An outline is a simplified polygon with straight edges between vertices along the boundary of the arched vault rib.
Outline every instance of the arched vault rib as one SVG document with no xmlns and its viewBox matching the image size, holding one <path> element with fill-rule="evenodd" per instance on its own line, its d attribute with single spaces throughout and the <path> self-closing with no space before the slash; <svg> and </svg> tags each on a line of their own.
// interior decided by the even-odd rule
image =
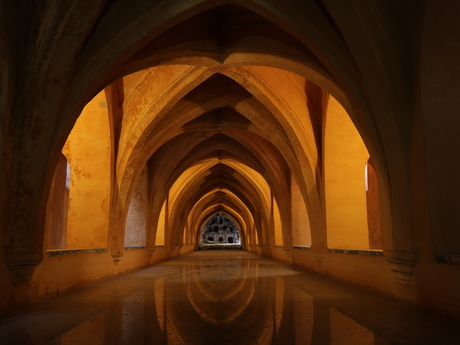
<svg viewBox="0 0 460 345">
<path fill-rule="evenodd" d="M 239 164 L 247 164 L 257 171 L 261 174 L 266 174 L 263 165 L 247 148 L 231 138 L 220 134 L 215 135 L 204 140 L 201 133 L 196 132 L 181 135 L 175 140 L 170 141 L 155 154 L 149 161 L 149 170 L 152 171 L 150 188 L 151 194 L 150 204 L 152 208 L 152 217 L 158 214 L 166 194 L 178 177 L 188 168 L 200 162 L 212 153 L 216 153 L 217 156 L 210 156 L 216 160 L 223 159 L 228 154 L 238 160 Z M 186 150 L 177 150 L 178 144 L 181 147 L 190 147 L 190 151 Z"/>
<path fill-rule="evenodd" d="M 198 170 L 193 166 L 193 172 L 187 172 L 186 179 L 180 178 L 184 181 L 181 182 L 176 182 L 176 186 L 179 183 L 179 185 L 172 189 L 172 191 L 177 190 L 183 191 L 187 188 L 195 187 L 198 185 L 199 189 L 199 182 L 206 178 L 206 175 L 209 174 L 209 169 L 214 169 L 212 167 L 219 163 L 215 158 L 213 159 L 207 159 L 208 163 L 205 161 L 196 166 Z M 159 212 L 165 197 L 165 193 L 160 191 L 155 190 L 154 195 L 160 196 L 150 203 L 151 207 L 150 210 L 150 219 L 158 219 Z M 156 231 L 156 223 L 152 222 L 150 227 L 149 236 L 152 240 L 148 243 L 151 247 Z M 259 192 L 254 191 L 254 186 L 258 184 L 253 181 L 248 181 L 244 183 L 246 190 L 253 190 L 253 194 L 255 195 Z M 258 203 L 260 207 L 267 207 L 267 200 L 262 204 Z M 237 175 L 240 176 L 240 184 L 244 175 Z M 247 176 L 246 180 L 251 177 Z M 264 198 L 260 199 L 263 200 Z"/>
<path fill-rule="evenodd" d="M 157 219 L 166 195 L 174 182 L 186 168 L 199 162 L 207 155 L 215 160 L 226 162 L 226 155 L 230 152 L 234 162 L 233 167 L 238 170 L 238 166 L 242 167 L 249 162 L 261 176 L 265 178 L 280 206 L 285 215 L 289 215 L 289 196 L 286 192 L 289 188 L 289 175 L 286 164 L 273 146 L 254 136 L 248 139 L 247 135 L 241 134 L 239 140 L 242 144 L 229 137 L 222 134 L 217 134 L 201 142 L 189 151 L 185 150 L 177 150 L 177 145 L 189 147 L 191 143 L 179 138 L 175 141 L 168 142 L 163 149 L 158 151 L 151 159 L 149 165 L 149 170 L 152 171 L 150 188 L 151 194 L 150 204 L 151 208 L 150 219 Z M 187 136 L 202 139 L 196 132 L 189 134 L 183 134 L 178 137 Z M 284 228 L 289 228 L 289 220 L 283 215 Z M 268 208 L 271 202 L 267 201 L 263 207 Z M 240 173 L 248 177 L 248 174 L 240 169 Z M 212 152 L 218 156 L 211 156 Z M 257 185 L 257 181 L 250 182 Z M 251 188 L 250 184 L 246 188 Z M 270 192 L 265 198 L 269 197 Z"/>
<path fill-rule="evenodd" d="M 177 43 L 173 39 L 169 44 L 169 50 L 161 41 L 161 36 L 170 37 L 167 30 L 173 27 L 187 26 L 187 19 L 198 21 L 202 25 L 207 25 L 208 31 L 218 32 L 208 25 L 217 25 L 221 23 L 206 23 L 206 14 L 198 14 L 214 7 L 221 5 L 221 1 L 197 1 L 187 4 L 170 1 L 159 4 L 153 3 L 136 5 L 134 11 L 132 2 L 120 0 L 105 11 L 104 15 L 93 30 L 79 56 L 73 76 L 77 81 L 80 75 L 87 73 L 94 75 L 95 70 L 99 70 L 98 75 L 106 76 L 118 73 L 118 77 L 135 70 L 138 64 L 142 69 L 162 61 L 139 61 L 140 57 L 153 55 L 149 44 L 162 47 L 164 53 L 176 50 L 170 46 L 181 45 L 180 56 L 185 56 L 184 38 Z M 273 0 L 265 1 L 245 1 L 244 5 L 248 10 L 242 8 L 244 17 L 252 16 L 251 21 L 254 27 L 250 32 L 258 35 L 263 39 L 255 40 L 263 42 L 270 38 L 268 49 L 274 57 L 286 55 L 286 49 L 276 49 L 276 44 L 286 43 L 293 51 L 287 54 L 294 61 L 303 61 L 303 64 L 309 66 L 309 70 L 328 75 L 324 66 L 315 55 L 323 57 L 328 56 L 337 64 L 351 68 L 355 67 L 340 34 L 322 11 L 316 4 L 299 3 L 309 18 L 299 18 L 299 8 L 286 9 Z M 214 50 L 202 49 L 193 55 L 200 58 L 207 52 L 217 61 L 224 61 L 221 56 L 223 41 L 218 39 Z M 241 36 L 241 29 L 237 31 L 234 24 L 231 31 L 240 33 L 233 39 L 244 47 L 245 40 Z M 327 39 L 334 42 L 330 47 L 323 47 L 325 36 L 319 33 L 328 32 Z M 196 42 L 198 37 L 191 36 L 189 29 L 186 35 L 181 36 Z M 126 12 L 129 16 L 118 17 L 124 7 L 130 8 Z M 233 48 L 233 50 L 246 51 L 255 45 L 246 44 L 246 49 Z M 203 36 L 201 40 L 209 43 L 217 40 Z M 287 19 L 291 17 L 300 19 L 294 23 Z M 241 22 L 241 18 L 234 18 L 233 22 Z M 200 31 L 195 24 L 194 31 Z M 256 51 L 263 51 L 260 46 Z M 263 25 L 255 25 L 259 21 Z M 243 23 L 247 25 L 247 18 Z M 256 30 L 260 26 L 264 29 Z M 302 32 L 310 35 L 301 35 Z M 213 46 L 207 43 L 206 47 Z M 187 44 L 191 47 L 198 46 Z"/>
<path fill-rule="evenodd" d="M 147 129 L 151 129 L 153 133 L 149 130 L 142 130 L 142 126 L 137 125 L 135 126 L 136 130 L 145 139 L 138 139 L 135 145 L 130 144 L 126 147 L 134 147 L 132 153 L 136 152 L 136 147 L 141 147 L 144 152 L 143 154 L 139 153 L 139 159 L 136 159 L 137 155 L 132 154 L 134 160 L 127 165 L 136 168 L 138 168 L 143 165 L 142 163 L 153 149 L 152 146 L 156 147 L 161 144 L 162 141 L 166 141 L 174 136 L 174 127 L 177 134 L 179 125 L 187 120 L 189 120 L 185 126 L 189 130 L 196 129 L 192 127 L 197 123 L 191 123 L 195 120 L 190 120 L 190 114 L 183 109 L 187 109 L 186 104 L 190 105 L 194 102 L 187 102 L 184 106 L 179 106 L 182 101 L 178 101 L 175 106 L 168 106 L 162 109 L 163 114 L 154 116 L 153 119 L 148 122 L 149 117 L 151 118 L 148 111 L 144 111 L 147 117 L 146 120 L 141 120 L 147 127 Z M 247 118 L 237 115 L 235 121 L 227 123 L 221 123 L 221 127 L 217 126 L 209 126 L 208 131 L 214 131 L 218 132 L 224 129 L 227 134 L 238 138 L 238 141 L 242 142 L 251 147 L 254 143 L 258 143 L 259 150 L 257 148 L 260 157 L 266 156 L 271 158 L 276 157 L 276 150 L 271 150 L 270 155 L 263 151 L 271 145 L 262 144 L 263 142 L 254 137 L 256 140 L 249 140 L 247 135 L 238 134 L 238 131 L 231 131 L 232 126 L 235 128 L 242 129 L 246 127 L 253 128 L 247 125 Z M 295 143 L 290 142 L 283 145 L 282 144 L 286 141 L 282 139 L 285 134 L 279 132 L 279 126 L 274 125 L 271 127 L 265 123 L 265 127 L 261 129 L 259 127 L 259 132 L 269 139 L 275 138 L 282 138 L 277 140 L 284 147 L 287 152 L 283 152 L 289 157 L 298 157 L 301 155 L 301 151 L 296 150 L 296 153 L 289 152 L 291 147 L 299 147 L 299 145 L 296 141 L 297 134 L 292 131 L 293 125 L 283 120 L 283 115 L 279 114 L 277 119 L 273 120 L 277 123 L 280 121 L 285 123 L 283 130 L 289 130 L 291 133 L 288 138 Z M 275 196 L 281 207 L 288 207 L 288 202 L 284 202 L 280 199 L 285 191 L 289 189 L 287 181 L 289 177 L 287 166 L 283 168 L 277 168 L 271 163 L 265 166 L 265 174 L 272 174 L 273 176 L 268 180 L 278 181 L 278 188 L 274 185 Z M 311 199 L 312 195 L 311 192 L 315 183 L 314 178 L 309 178 L 311 186 L 309 189 L 305 189 L 305 186 L 303 182 L 305 179 L 298 176 L 300 186 L 304 186 L 304 196 L 306 200 L 308 195 Z M 303 159 L 305 160 L 293 159 L 290 160 L 291 164 L 294 165 L 294 171 L 302 170 L 297 165 L 309 166 L 309 159 Z M 283 222 L 287 228 L 288 227 L 289 219 L 289 210 L 287 209 L 282 212 L 284 218 Z M 163 110 L 166 108 L 170 112 L 181 109 L 183 113 L 176 116 L 171 116 Z M 195 99 L 201 95 L 197 90 L 198 86 L 186 95 L 191 95 L 187 101 L 193 98 L 193 94 L 196 94 Z M 171 127 L 162 125 L 162 118 L 166 119 L 174 117 L 174 122 L 167 120 Z M 119 191 L 129 191 L 129 180 L 127 181 L 128 185 L 128 189 L 125 189 L 123 179 Z M 131 180 L 131 176 L 137 176 L 137 173 L 132 174 L 127 170 L 126 176 Z M 154 137 L 155 141 L 144 142 L 150 137 Z M 127 197 L 126 194 L 119 193 L 119 197 Z M 247 96 L 247 91 L 243 90 L 243 95 L 245 91 L 246 93 L 245 99 L 252 99 Z M 236 86 L 232 85 L 228 88 L 234 90 Z M 192 109 L 198 109 L 198 106 L 191 106 Z M 261 96 L 267 102 L 269 98 Z M 260 95 L 262 94 L 253 88 L 253 90 Z M 204 133 L 205 136 L 209 136 L 209 133 Z M 268 105 L 273 109 L 274 105 Z M 117 222 L 117 224 L 121 224 L 124 222 Z M 276 134 L 276 133 L 280 133 L 281 137 Z M 122 156 L 126 157 L 127 152 Z M 154 106 L 158 109 L 158 104 Z M 255 118 L 253 114 L 250 118 Z M 282 157 L 279 161 L 283 161 Z M 313 176 L 310 172 L 309 176 Z M 227 101 L 230 98 L 226 97 Z M 264 118 L 259 116 L 260 119 Z M 117 166 L 120 167 L 121 163 Z M 201 113 L 199 111 L 197 115 Z M 317 158 L 313 158 L 315 161 Z M 305 168 L 303 170 L 305 174 Z M 203 84 L 202 82 L 199 86 Z"/>
<path fill-rule="evenodd" d="M 257 129 L 263 137 L 270 141 L 274 141 L 275 145 L 283 149 L 283 153 L 295 159 L 288 161 L 293 162 L 300 161 L 301 169 L 294 167 L 293 172 L 303 171 L 303 178 L 298 177 L 300 185 L 305 194 L 315 183 L 315 168 L 310 166 L 313 161 L 315 166 L 318 159 L 317 154 L 315 135 L 311 131 L 307 134 L 300 129 L 304 126 L 299 126 L 295 123 L 286 122 L 285 117 L 293 112 L 286 106 L 287 100 L 276 105 L 269 100 L 273 97 L 273 92 L 264 87 L 265 81 L 252 78 L 257 84 L 250 87 L 251 92 L 264 101 L 263 106 L 271 109 L 257 116 L 256 110 L 257 106 L 239 109 L 243 115 L 254 121 Z M 171 101 L 150 102 L 155 105 L 150 109 L 144 112 L 143 118 L 134 126 L 136 133 L 132 133 L 124 146 L 128 148 L 118 160 L 119 180 L 123 175 L 125 166 L 136 166 L 130 162 L 128 157 L 136 158 L 140 155 L 150 155 L 160 146 L 174 135 L 174 131 L 187 119 L 192 120 L 189 116 L 194 115 L 187 112 L 181 113 L 171 105 L 161 108 L 163 104 L 181 102 L 175 97 L 171 97 L 169 92 L 163 92 Z M 238 73 L 230 73 L 243 84 L 249 85 L 248 80 L 244 80 Z M 280 129 L 290 131 L 288 140 Z M 305 150 L 301 149 L 307 143 L 311 143 L 311 149 Z M 216 132 L 222 129 L 211 125 L 208 130 L 215 128 Z M 270 114 L 276 114 L 276 119 L 270 121 L 266 120 L 274 117 Z M 302 121 L 309 121 L 307 113 Z M 190 88 L 194 82 L 183 86 Z M 305 151 L 312 153 L 306 156 Z M 154 142 L 148 139 L 154 137 Z M 303 181 L 307 181 L 308 188 Z M 309 140 L 303 138 L 310 136 Z M 143 154 L 138 151 L 145 150 Z M 162 112 L 157 111 L 160 107 Z M 294 153 L 288 152 L 293 149 Z M 125 115 L 129 117 L 129 113 Z"/>
<path fill-rule="evenodd" d="M 255 212 L 262 213 L 266 212 L 268 200 L 266 200 L 266 193 L 252 180 L 251 176 L 247 176 L 239 174 L 233 169 L 221 163 L 219 163 L 204 170 L 192 177 L 188 178 L 186 184 L 181 187 L 177 198 L 179 202 L 187 203 L 193 207 L 193 201 L 184 197 L 187 193 L 192 196 L 197 200 L 199 196 L 204 195 L 211 187 L 220 189 L 225 187 L 230 188 L 249 209 L 251 205 L 256 205 L 258 208 L 251 208 L 251 212 Z M 264 189 L 268 189 L 267 185 Z M 204 189 L 206 186 L 207 190 Z"/>
<path fill-rule="evenodd" d="M 22 195 L 21 201 L 14 201 L 11 207 L 8 228 L 8 260 L 11 265 L 34 265 L 41 260 L 44 216 L 47 194 L 59 151 L 81 109 L 92 96 L 136 64 L 132 59 L 146 44 L 175 25 L 199 13 L 219 5 L 222 1 L 195 1 L 191 2 L 163 1 L 113 0 L 104 5 L 100 1 L 84 8 L 76 3 L 70 7 L 61 6 L 55 13 L 53 6 L 40 12 L 44 20 L 34 16 L 32 25 L 12 38 L 19 41 L 23 37 L 30 37 L 28 44 L 18 45 L 18 54 L 24 56 L 24 69 L 17 73 L 40 77 L 18 78 L 17 95 L 12 101 L 14 108 L 11 112 L 16 118 L 20 128 L 15 131 L 22 134 L 14 139 L 7 157 L 13 161 L 15 176 L 8 195 Z M 391 222 L 391 211 L 398 214 L 394 234 L 407 234 L 411 227 L 408 196 L 411 190 L 408 178 L 407 154 L 412 138 L 401 135 L 412 124 L 405 94 L 405 87 L 392 92 L 391 80 L 399 82 L 406 73 L 396 73 L 405 66 L 394 67 L 393 53 L 404 55 L 406 48 L 397 53 L 395 47 L 386 47 L 385 43 L 402 36 L 392 31 L 394 23 L 370 6 L 359 8 L 352 5 L 328 5 L 327 14 L 318 1 L 298 2 L 296 7 L 274 0 L 247 1 L 239 2 L 274 23 L 297 38 L 320 61 L 327 71 L 318 66 L 318 70 L 333 76 L 332 86 L 323 80 L 317 84 L 334 89 L 333 95 L 346 94 L 349 100 L 350 113 L 377 163 L 379 175 L 385 188 L 383 199 L 387 201 L 386 218 Z M 411 239 L 408 235 L 394 243 L 397 250 L 411 250 Z M 350 17 L 340 15 L 344 7 L 358 19 L 346 25 L 340 21 Z M 115 215 L 126 210 L 126 205 L 120 203 L 115 210 Z M 40 47 L 38 54 L 21 54 L 34 47 Z M 8 26 L 18 17 L 16 12 L 8 18 Z M 46 27 L 56 28 L 48 37 Z M 86 21 L 77 20 L 84 11 Z M 213 67 L 223 66 L 215 59 Z M 41 28 L 36 35 L 31 32 L 37 28 Z M 22 219 L 24 213 L 31 217 Z M 130 188 L 127 182 L 122 188 Z M 135 152 L 132 157 L 138 156 L 139 152 Z M 47 98 L 42 95 L 54 95 Z"/>
</svg>

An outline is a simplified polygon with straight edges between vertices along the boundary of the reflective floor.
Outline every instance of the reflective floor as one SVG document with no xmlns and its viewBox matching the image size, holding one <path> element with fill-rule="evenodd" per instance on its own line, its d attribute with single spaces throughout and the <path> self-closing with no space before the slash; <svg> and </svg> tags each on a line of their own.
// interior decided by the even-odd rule
<svg viewBox="0 0 460 345">
<path fill-rule="evenodd" d="M 0 344 L 169 344 L 223 345 L 228 344 L 372 344 L 378 345 L 395 344 L 460 344 L 460 325 L 459 321 L 420 308 L 319 276 L 294 269 L 272 260 L 242 251 L 198 251 L 152 267 L 110 279 L 85 288 L 36 303 L 0 319 Z"/>
</svg>

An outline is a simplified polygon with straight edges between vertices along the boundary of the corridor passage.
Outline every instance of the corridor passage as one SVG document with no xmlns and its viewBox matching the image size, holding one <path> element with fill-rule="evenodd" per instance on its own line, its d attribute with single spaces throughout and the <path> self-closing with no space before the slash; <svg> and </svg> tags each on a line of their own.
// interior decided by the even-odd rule
<svg viewBox="0 0 460 345">
<path fill-rule="evenodd" d="M 158 265 L 126 274 L 39 302 L 6 315 L 0 319 L 0 344 L 58 344 L 62 345 L 79 344 L 185 344 L 189 345 L 260 344 L 373 344 L 377 345 L 396 344 L 460 344 L 460 328 L 457 320 L 320 276 L 287 266 L 273 260 L 242 251 L 199 251 L 173 259 Z"/>
</svg>

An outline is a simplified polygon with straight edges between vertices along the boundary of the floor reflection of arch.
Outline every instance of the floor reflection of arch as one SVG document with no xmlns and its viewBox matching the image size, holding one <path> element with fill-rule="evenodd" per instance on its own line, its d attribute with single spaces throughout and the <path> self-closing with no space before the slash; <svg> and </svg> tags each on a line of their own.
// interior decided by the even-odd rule
<svg viewBox="0 0 460 345">
<path fill-rule="evenodd" d="M 200 265 L 194 267 L 192 273 L 194 279 L 187 279 L 187 296 L 195 311 L 204 319 L 216 325 L 230 323 L 237 319 L 246 309 L 254 297 L 256 282 L 252 279 L 248 279 L 248 271 L 249 263 L 241 264 L 241 259 L 229 259 L 225 262 L 220 264 L 202 260 Z"/>
<path fill-rule="evenodd" d="M 215 296 L 216 292 L 216 287 L 213 283 L 212 277 L 207 277 L 206 274 L 210 271 L 205 269 L 208 265 L 202 264 L 200 270 L 194 272 L 194 282 L 196 286 L 204 296 L 211 300 L 216 301 L 225 301 L 236 295 L 238 293 L 244 288 L 248 282 L 248 271 L 239 269 L 233 270 L 235 274 L 236 273 L 232 280 L 233 281 L 231 284 L 227 284 L 228 288 L 224 291 L 225 296 Z M 215 269 L 220 269 L 217 265 Z M 226 267 L 227 270 L 230 267 Z"/>
<path fill-rule="evenodd" d="M 220 292 L 216 284 L 210 284 L 210 277 L 205 277 L 212 272 L 203 272 L 214 270 L 213 265 L 202 261 L 196 265 L 187 266 L 181 273 L 182 277 L 165 277 L 163 282 L 158 282 L 158 288 L 162 288 L 161 297 L 157 298 L 157 313 L 159 321 L 167 332 L 168 341 L 179 344 L 204 344 L 208 341 L 207 336 L 215 338 L 216 334 L 221 334 L 223 343 L 230 341 L 240 344 L 250 343 L 265 344 L 271 344 L 275 332 L 276 322 L 274 318 L 275 284 L 272 279 L 255 279 L 254 274 L 248 274 L 249 269 L 256 273 L 259 265 L 246 260 L 242 260 L 242 266 L 226 266 L 235 271 L 239 269 L 245 273 L 239 272 L 230 277 L 231 282 L 222 285 Z M 170 287 L 169 279 L 187 281 L 185 285 L 177 284 L 177 288 L 164 290 L 167 283 Z M 226 268 L 225 263 L 223 267 L 214 266 L 222 272 L 222 268 Z M 234 332 L 238 329 L 244 329 L 244 332 Z M 254 298 L 261 295 L 267 298 Z M 201 334 L 196 330 L 202 330 Z"/>
<path fill-rule="evenodd" d="M 219 344 L 366 344 L 381 345 L 414 343 L 422 345 L 459 343 L 458 320 L 428 311 L 416 306 L 320 276 L 291 268 L 244 252 L 228 254 L 221 264 L 224 268 L 229 256 L 241 256 L 241 269 L 249 271 L 247 275 L 239 274 L 245 282 L 244 287 L 234 297 L 238 299 L 246 293 L 249 303 L 238 303 L 243 311 L 229 323 L 214 324 L 197 313 L 193 303 L 203 310 L 203 303 L 208 302 L 222 306 L 219 302 L 203 297 L 196 283 L 202 277 L 198 272 L 206 262 L 216 267 L 218 253 L 208 252 L 190 255 L 93 285 L 74 293 L 63 294 L 32 305 L 0 320 L 0 338 L 2 344 L 60 344 L 64 345 L 99 344 Z M 187 283 L 191 288 L 190 293 L 194 294 L 192 304 L 188 291 Z M 238 284 L 229 284 L 230 289 Z M 223 297 L 230 296 L 224 292 Z"/>
<path fill-rule="evenodd" d="M 248 306 L 254 296 L 255 290 L 255 281 L 248 278 L 248 265 L 242 268 L 238 265 L 226 265 L 222 266 L 212 265 L 201 265 L 199 270 L 194 270 L 193 279 L 187 279 L 187 296 L 197 313 L 206 320 L 214 324 L 226 324 L 232 322 L 240 316 Z M 216 274 L 222 276 L 218 279 L 221 283 L 224 280 L 230 280 L 225 284 L 214 284 L 213 282 L 216 278 Z M 196 301 L 205 299 L 206 303 Z"/>
</svg>

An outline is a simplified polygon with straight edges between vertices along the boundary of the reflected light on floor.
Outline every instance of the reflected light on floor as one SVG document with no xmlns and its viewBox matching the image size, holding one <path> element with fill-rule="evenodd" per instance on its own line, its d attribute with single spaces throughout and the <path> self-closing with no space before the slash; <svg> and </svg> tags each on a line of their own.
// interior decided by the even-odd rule
<svg viewBox="0 0 460 345">
<path fill-rule="evenodd" d="M 1 344 L 172 344 L 372 344 L 376 345 L 397 344 L 454 344 L 460 341 L 454 320 L 402 302 L 283 265 L 275 261 L 242 251 L 219 251 L 194 252 L 156 266 L 130 273 L 69 293 L 36 303 L 3 317 L 0 321 L 0 334 Z"/>
</svg>

